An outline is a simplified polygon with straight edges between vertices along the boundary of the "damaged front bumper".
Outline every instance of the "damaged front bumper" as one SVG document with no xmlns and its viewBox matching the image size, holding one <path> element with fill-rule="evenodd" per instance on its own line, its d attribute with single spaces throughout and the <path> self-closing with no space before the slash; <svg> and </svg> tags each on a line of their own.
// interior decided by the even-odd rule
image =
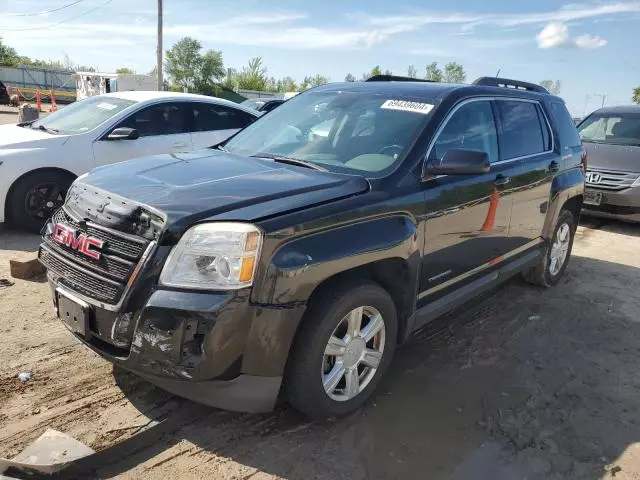
<svg viewBox="0 0 640 480">
<path fill-rule="evenodd" d="M 57 312 L 67 327 L 89 348 L 113 363 L 177 395 L 208 405 L 229 410 L 252 412 L 263 412 L 272 410 L 277 400 L 291 340 L 304 310 L 302 306 L 286 309 L 251 305 L 249 290 L 233 292 L 202 292 L 154 290 L 147 299 L 132 311 L 113 311 L 88 303 L 86 298 L 78 299 L 77 304 L 86 304 L 86 326 L 80 329 L 69 319 L 76 315 L 76 322 L 82 312 L 69 314 L 65 301 L 75 295 L 50 275 L 49 279 Z"/>
</svg>

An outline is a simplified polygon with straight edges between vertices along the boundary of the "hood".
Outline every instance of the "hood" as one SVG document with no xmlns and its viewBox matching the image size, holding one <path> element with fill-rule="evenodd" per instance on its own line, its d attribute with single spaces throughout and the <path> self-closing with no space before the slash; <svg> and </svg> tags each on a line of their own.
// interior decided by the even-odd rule
<svg viewBox="0 0 640 480">
<path fill-rule="evenodd" d="M 40 130 L 27 127 L 20 127 L 16 125 L 0 125 L 0 150 L 9 149 L 13 150 L 30 149 L 34 149 L 46 147 L 50 147 L 54 143 L 64 144 L 69 137 L 68 135 L 56 135 Z"/>
<path fill-rule="evenodd" d="M 582 142 L 586 149 L 588 157 L 588 167 L 632 172 L 636 173 L 640 172 L 640 147 L 634 146 L 617 145 L 585 142 Z"/>
<path fill-rule="evenodd" d="M 113 199 L 113 194 L 155 211 L 165 218 L 166 228 L 178 231 L 198 221 L 209 218 L 251 221 L 365 192 L 369 189 L 369 182 L 364 177 L 324 172 L 306 168 L 276 163 L 270 160 L 245 157 L 215 150 L 203 150 L 184 154 L 161 155 L 136 159 L 94 169 L 71 189 L 66 205 L 78 215 L 93 219 L 106 225 L 110 218 L 131 218 L 131 213 L 110 210 L 126 203 Z M 105 204 L 114 203 L 110 208 L 105 208 Z M 127 228 L 120 224 L 119 228 Z"/>
</svg>

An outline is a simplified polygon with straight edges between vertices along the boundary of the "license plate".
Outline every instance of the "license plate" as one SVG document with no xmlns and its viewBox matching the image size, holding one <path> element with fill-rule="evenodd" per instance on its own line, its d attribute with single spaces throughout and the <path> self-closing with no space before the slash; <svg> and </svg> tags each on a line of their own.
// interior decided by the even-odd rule
<svg viewBox="0 0 640 480">
<path fill-rule="evenodd" d="M 90 306 L 81 300 L 66 295 L 58 290 L 56 294 L 57 296 L 57 309 L 59 317 L 71 331 L 85 337 L 87 332 L 89 321 L 89 312 Z"/>
<path fill-rule="evenodd" d="M 597 206 L 601 204 L 602 200 L 602 193 L 598 192 L 590 191 L 586 190 L 584 195 L 584 199 L 583 203 L 587 205 L 592 205 Z"/>
</svg>

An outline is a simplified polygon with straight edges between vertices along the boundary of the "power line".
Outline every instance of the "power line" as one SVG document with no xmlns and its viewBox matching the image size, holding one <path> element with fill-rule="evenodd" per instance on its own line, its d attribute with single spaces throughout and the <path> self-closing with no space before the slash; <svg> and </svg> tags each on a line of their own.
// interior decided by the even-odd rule
<svg viewBox="0 0 640 480">
<path fill-rule="evenodd" d="M 95 7 L 80 14 L 66 19 L 59 22 L 47 25 L 40 26 L 28 28 L 14 29 L 7 28 L 3 26 L 0 26 L 1 31 L 25 31 L 45 29 L 55 27 L 67 23 L 71 21 L 89 14 L 107 5 L 114 0 L 108 0 L 102 4 Z"/>
<path fill-rule="evenodd" d="M 70 7 L 87 0 L 77 0 L 73 2 L 53 9 L 32 13 L 24 13 L 12 14 L 6 15 L 9 17 L 24 17 L 39 16 L 48 14 L 60 11 L 69 7 Z"/>
</svg>

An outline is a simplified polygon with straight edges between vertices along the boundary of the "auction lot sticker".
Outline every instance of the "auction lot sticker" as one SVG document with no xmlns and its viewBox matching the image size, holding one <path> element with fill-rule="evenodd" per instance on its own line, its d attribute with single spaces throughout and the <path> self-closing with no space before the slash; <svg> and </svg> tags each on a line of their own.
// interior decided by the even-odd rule
<svg viewBox="0 0 640 480">
<path fill-rule="evenodd" d="M 388 109 L 405 111 L 409 111 L 418 113 L 427 114 L 434 108 L 434 105 L 426 103 L 417 102 L 401 100 L 387 100 L 382 104 L 380 108 L 384 109 Z"/>
</svg>

